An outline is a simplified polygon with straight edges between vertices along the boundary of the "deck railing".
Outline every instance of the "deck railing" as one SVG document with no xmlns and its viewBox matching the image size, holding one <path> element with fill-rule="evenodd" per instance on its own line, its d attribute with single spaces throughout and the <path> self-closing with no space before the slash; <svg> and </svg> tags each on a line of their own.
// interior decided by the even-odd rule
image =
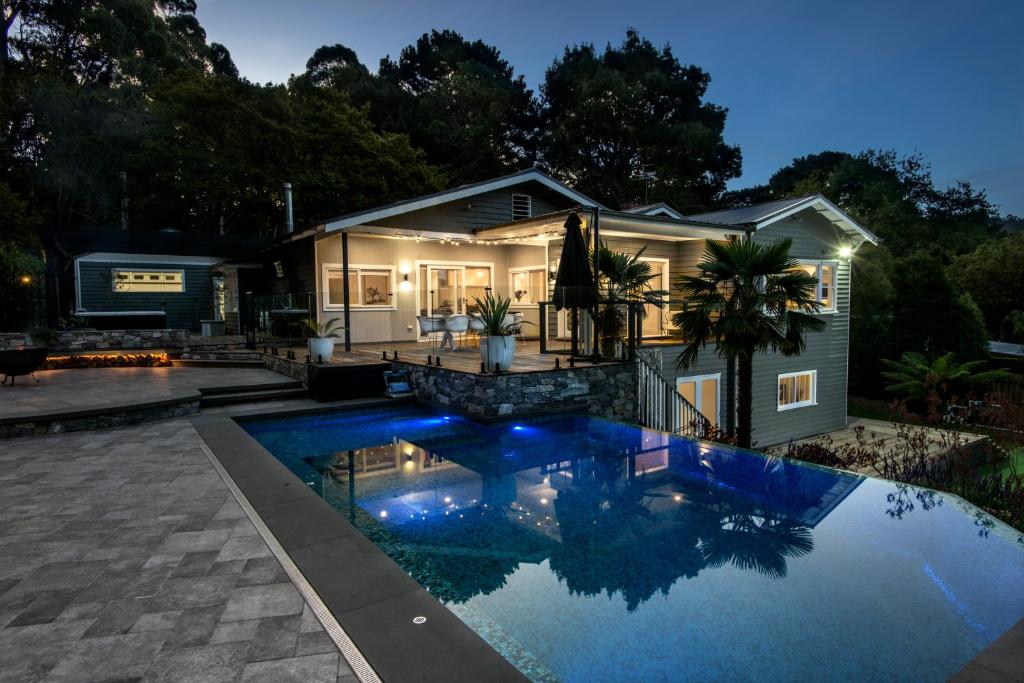
<svg viewBox="0 0 1024 683">
<path fill-rule="evenodd" d="M 699 438 L 708 434 L 711 426 L 710 421 L 666 380 L 642 353 L 638 353 L 636 357 L 638 376 L 638 417 L 640 424 L 658 430 Z"/>
</svg>

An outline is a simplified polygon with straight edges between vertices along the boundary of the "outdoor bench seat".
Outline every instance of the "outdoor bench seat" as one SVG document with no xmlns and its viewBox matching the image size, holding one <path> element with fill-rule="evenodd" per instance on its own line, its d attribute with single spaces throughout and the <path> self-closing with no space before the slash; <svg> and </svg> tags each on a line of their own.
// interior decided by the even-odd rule
<svg viewBox="0 0 1024 683">
<path fill-rule="evenodd" d="M 45 363 L 48 353 L 48 347 L 24 347 L 24 348 L 4 350 L 0 351 L 0 374 L 4 375 L 3 383 L 6 384 L 8 377 L 11 381 L 12 386 L 15 382 L 15 377 L 21 375 L 30 375 L 35 380 L 34 373 Z"/>
</svg>

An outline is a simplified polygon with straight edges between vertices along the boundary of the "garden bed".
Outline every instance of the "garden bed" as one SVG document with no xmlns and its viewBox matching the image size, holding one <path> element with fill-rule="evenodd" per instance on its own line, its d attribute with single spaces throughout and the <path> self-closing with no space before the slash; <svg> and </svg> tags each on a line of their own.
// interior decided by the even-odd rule
<svg viewBox="0 0 1024 683">
<path fill-rule="evenodd" d="M 101 353 L 79 354 L 53 355 L 48 356 L 41 370 L 56 370 L 90 368 L 121 367 L 166 367 L 171 365 L 171 361 L 167 353 L 163 351 L 136 353 Z"/>
</svg>

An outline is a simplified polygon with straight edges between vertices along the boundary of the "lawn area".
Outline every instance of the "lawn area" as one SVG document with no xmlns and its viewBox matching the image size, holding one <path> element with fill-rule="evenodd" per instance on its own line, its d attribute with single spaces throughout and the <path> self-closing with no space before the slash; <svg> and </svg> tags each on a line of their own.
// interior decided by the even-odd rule
<svg viewBox="0 0 1024 683">
<path fill-rule="evenodd" d="M 854 417 L 886 421 L 890 420 L 892 415 L 889 402 L 883 399 L 870 399 L 849 394 L 848 399 L 847 415 Z"/>
<path fill-rule="evenodd" d="M 986 465 L 982 468 L 982 472 L 987 474 L 992 473 L 998 473 L 1004 478 L 1012 474 L 1024 474 L 1024 447 L 1020 447 L 1010 452 L 1010 456 L 1001 462 Z"/>
</svg>

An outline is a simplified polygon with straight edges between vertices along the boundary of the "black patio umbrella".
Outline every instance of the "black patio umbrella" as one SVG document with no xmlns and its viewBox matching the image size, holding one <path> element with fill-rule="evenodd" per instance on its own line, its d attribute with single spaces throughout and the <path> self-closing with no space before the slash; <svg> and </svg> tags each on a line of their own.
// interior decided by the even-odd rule
<svg viewBox="0 0 1024 683">
<path fill-rule="evenodd" d="M 593 310 L 597 304 L 597 288 L 586 244 L 581 231 L 582 221 L 574 211 L 568 217 L 564 225 L 565 233 L 561 255 L 559 261 L 554 291 L 554 302 L 556 310 L 566 308 L 572 311 L 571 336 L 572 355 L 578 354 L 578 344 L 577 323 L 579 310 Z"/>
</svg>

